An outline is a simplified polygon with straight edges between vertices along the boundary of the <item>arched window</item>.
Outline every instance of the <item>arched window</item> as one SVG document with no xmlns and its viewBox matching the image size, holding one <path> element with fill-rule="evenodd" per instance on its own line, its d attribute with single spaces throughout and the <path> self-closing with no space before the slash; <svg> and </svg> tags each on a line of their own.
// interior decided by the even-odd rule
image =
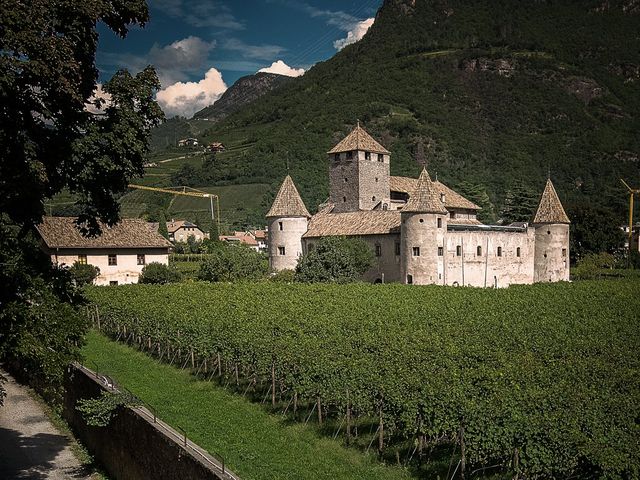
<svg viewBox="0 0 640 480">
<path fill-rule="evenodd" d="M 521 248 L 519 247 L 517 247 L 516 252 L 517 257 L 521 257 Z"/>
<path fill-rule="evenodd" d="M 497 255 L 498 257 L 502 257 L 502 247 L 497 247 Z"/>
<path fill-rule="evenodd" d="M 482 248 L 481 246 L 477 246 L 477 256 L 482 256 Z"/>
</svg>

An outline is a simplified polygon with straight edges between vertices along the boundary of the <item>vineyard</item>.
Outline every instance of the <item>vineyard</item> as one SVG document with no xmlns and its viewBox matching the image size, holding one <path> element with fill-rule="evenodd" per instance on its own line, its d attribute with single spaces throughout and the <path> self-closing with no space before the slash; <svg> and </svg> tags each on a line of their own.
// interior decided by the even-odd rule
<svg viewBox="0 0 640 480">
<path fill-rule="evenodd" d="M 445 447 L 454 460 L 450 473 L 469 478 L 494 474 L 525 478 L 638 478 L 640 474 L 639 444 L 640 432 L 640 358 L 638 281 L 620 280 L 512 287 L 502 290 L 381 285 L 213 284 L 197 283 L 162 286 L 136 285 L 89 290 L 94 305 L 86 308 L 96 326 L 113 337 L 136 345 L 166 362 L 190 368 L 199 376 L 223 379 L 243 392 L 281 406 L 299 420 L 332 423 L 347 442 L 362 446 L 363 425 L 371 425 L 365 447 L 378 450 L 385 459 L 409 459 L 416 467 L 434 451 Z"/>
</svg>

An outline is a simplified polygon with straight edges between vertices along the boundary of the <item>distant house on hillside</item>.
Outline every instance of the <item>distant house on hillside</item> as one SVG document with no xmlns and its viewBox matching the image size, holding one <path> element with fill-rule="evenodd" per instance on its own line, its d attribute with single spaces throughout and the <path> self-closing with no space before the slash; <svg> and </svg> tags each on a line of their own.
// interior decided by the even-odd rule
<svg viewBox="0 0 640 480">
<path fill-rule="evenodd" d="M 151 228 L 147 222 L 141 219 L 123 219 L 114 227 L 102 226 L 102 235 L 95 237 L 85 237 L 77 230 L 74 217 L 45 217 L 42 223 L 36 227 L 42 241 L 42 247 L 54 264 L 72 266 L 75 262 L 94 265 L 100 269 L 100 273 L 95 282 L 98 285 L 112 285 L 136 283 L 143 268 L 146 264 L 154 262 L 167 264 L 171 243 Z"/>
<path fill-rule="evenodd" d="M 178 147 L 189 147 L 198 146 L 199 142 L 196 138 L 186 138 L 178 141 Z"/>
<path fill-rule="evenodd" d="M 219 142 L 213 142 L 208 145 L 207 149 L 211 152 L 216 153 L 225 151 L 225 148 L 223 144 Z"/>
<path fill-rule="evenodd" d="M 219 236 L 219 240 L 232 244 L 243 244 L 256 251 L 266 251 L 266 235 L 264 231 L 257 230 L 259 231 L 234 231 L 233 235 L 223 235 Z"/>
<path fill-rule="evenodd" d="M 186 242 L 190 236 L 193 236 L 196 241 L 201 241 L 206 238 L 209 238 L 209 235 L 203 232 L 196 224 L 183 220 L 172 220 L 167 223 L 167 229 L 169 236 L 169 240 L 176 242 Z"/>
</svg>

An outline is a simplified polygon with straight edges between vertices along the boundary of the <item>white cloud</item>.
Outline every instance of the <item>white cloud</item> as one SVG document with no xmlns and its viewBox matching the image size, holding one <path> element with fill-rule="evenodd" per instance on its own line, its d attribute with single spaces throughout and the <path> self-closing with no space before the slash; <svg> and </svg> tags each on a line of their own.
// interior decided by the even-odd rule
<svg viewBox="0 0 640 480">
<path fill-rule="evenodd" d="M 102 114 L 111 101 L 111 95 L 104 91 L 102 87 L 102 84 L 98 83 L 96 89 L 93 94 L 85 105 L 86 110 L 94 114 Z M 100 104 L 99 108 L 95 101 L 98 100 Z"/>
<path fill-rule="evenodd" d="M 204 78 L 197 82 L 178 82 L 165 88 L 157 93 L 157 100 L 163 110 L 168 117 L 179 115 L 190 117 L 197 111 L 212 104 L 226 91 L 227 87 L 223 80 L 219 71 L 214 68 L 210 68 L 206 73 Z"/>
<path fill-rule="evenodd" d="M 289 66 L 281 60 L 279 60 L 272 63 L 270 67 L 263 68 L 258 71 L 263 72 L 284 75 L 292 77 L 297 77 L 303 75 L 305 72 L 304 68 L 296 69 Z"/>
<path fill-rule="evenodd" d="M 335 41 L 333 45 L 338 50 L 342 50 L 346 46 L 355 43 L 361 39 L 367 32 L 374 22 L 375 18 L 369 18 L 362 21 L 356 23 L 347 33 L 347 37 Z"/>
</svg>

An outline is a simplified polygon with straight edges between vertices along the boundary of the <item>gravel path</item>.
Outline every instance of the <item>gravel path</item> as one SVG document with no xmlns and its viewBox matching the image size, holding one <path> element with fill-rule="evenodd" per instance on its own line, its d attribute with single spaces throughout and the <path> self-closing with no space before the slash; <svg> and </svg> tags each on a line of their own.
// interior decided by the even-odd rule
<svg viewBox="0 0 640 480">
<path fill-rule="evenodd" d="M 5 385 L 7 395 L 0 410 L 0 479 L 87 479 L 92 478 L 72 452 L 69 438 L 57 430 L 45 414 L 43 408 L 31 397 L 27 388 L 19 384 L 9 375 L 2 371 L 1 373 L 9 380 Z"/>
</svg>

